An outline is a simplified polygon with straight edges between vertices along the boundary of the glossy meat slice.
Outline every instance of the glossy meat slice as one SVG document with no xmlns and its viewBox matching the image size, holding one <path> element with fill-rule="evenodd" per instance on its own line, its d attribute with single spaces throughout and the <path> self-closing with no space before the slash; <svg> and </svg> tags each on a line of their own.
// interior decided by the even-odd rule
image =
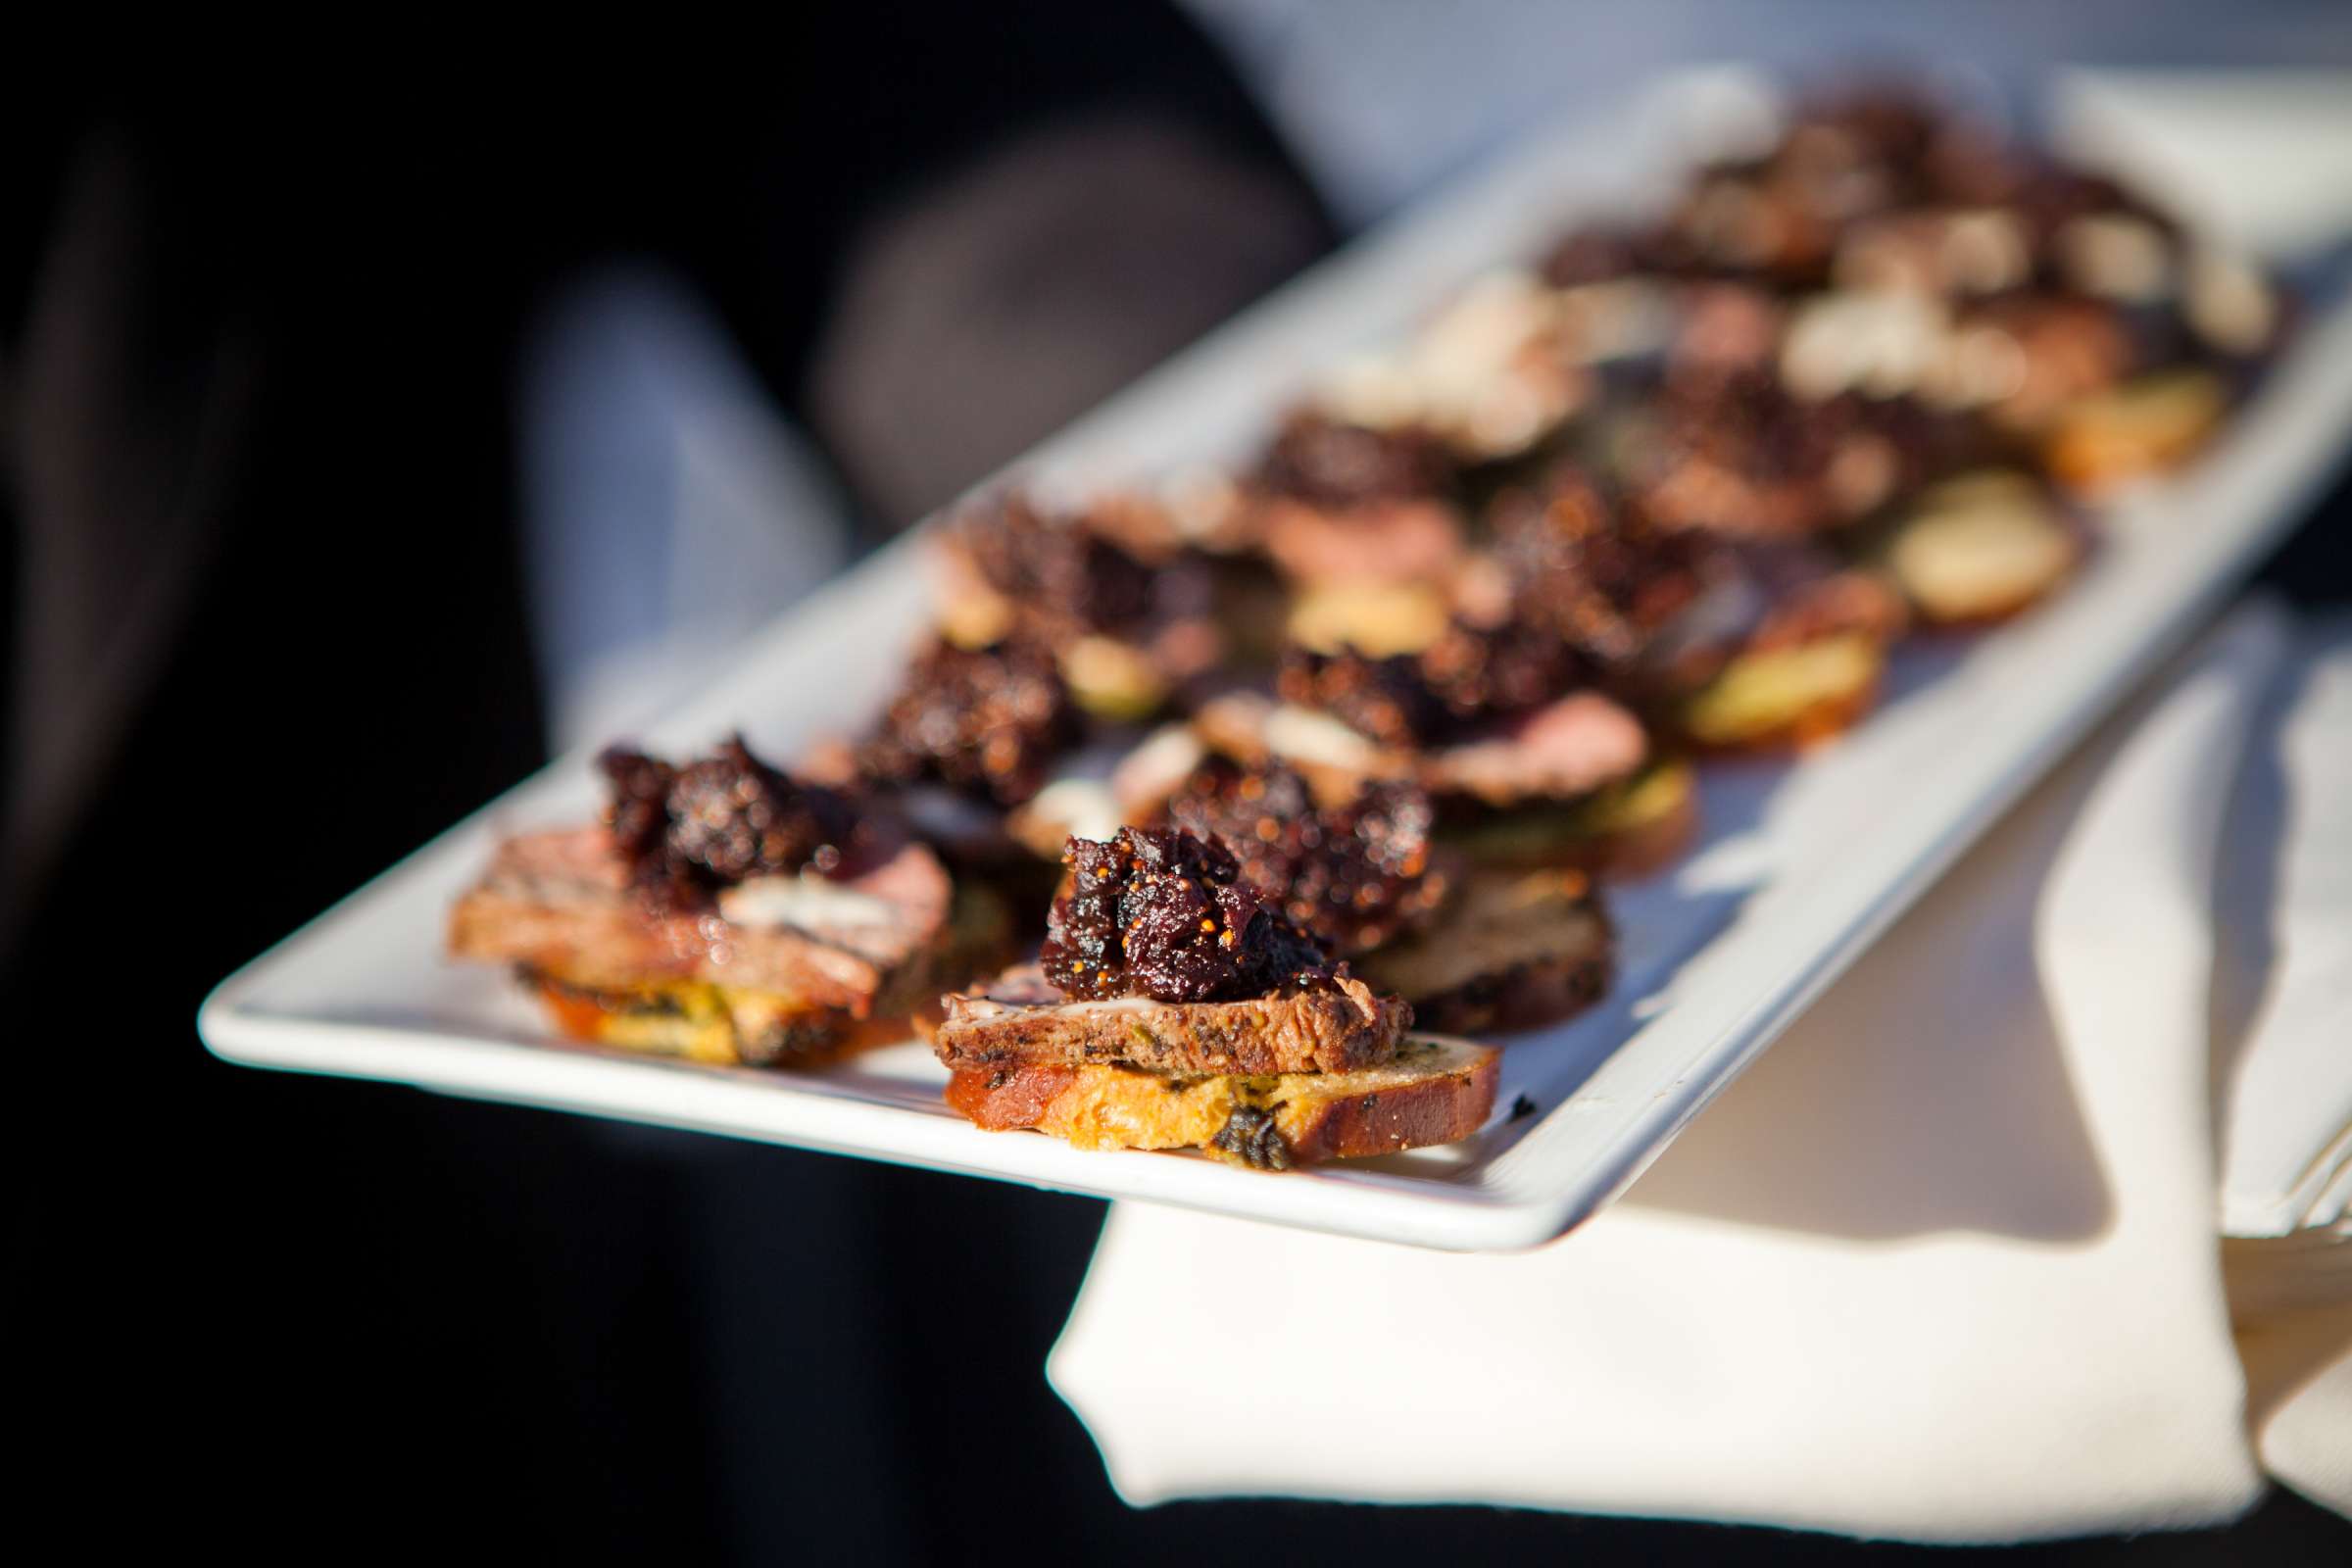
<svg viewBox="0 0 2352 1568">
<path fill-rule="evenodd" d="M 1069 1003 L 1033 967 L 1022 967 L 971 992 L 946 997 L 934 1044 L 941 1060 L 953 1069 L 1001 1067 L 1006 1064 L 1119 1062 L 1162 1072 L 1252 1074 L 1346 1071 L 1389 1061 L 1413 1015 L 1409 1005 L 1344 975 L 1334 984 L 1278 996 L 1220 1003 L 1162 1003 L 1135 997 Z"/>
<path fill-rule="evenodd" d="M 811 875 L 754 879 L 722 892 L 714 908 L 669 912 L 654 907 L 630 890 L 627 867 L 605 828 L 595 827 L 522 835 L 501 844 L 487 872 L 451 911 L 450 950 L 458 958 L 516 963 L 581 987 L 626 988 L 662 979 L 694 979 L 791 998 L 862 1017 L 917 1002 L 949 916 L 952 890 L 947 872 L 927 847 L 907 843 L 861 875 L 835 882 Z"/>
</svg>

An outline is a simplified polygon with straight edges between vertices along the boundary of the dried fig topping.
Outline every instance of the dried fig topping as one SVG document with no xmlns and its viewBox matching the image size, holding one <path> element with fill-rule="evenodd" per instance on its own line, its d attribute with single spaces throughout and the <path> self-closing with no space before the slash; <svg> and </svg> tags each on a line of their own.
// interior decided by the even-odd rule
<svg viewBox="0 0 2352 1568">
<path fill-rule="evenodd" d="M 755 757 L 737 734 L 706 756 L 678 768 L 626 746 L 610 747 L 598 760 L 611 791 L 604 818 L 639 888 L 662 904 L 687 907 L 707 902 L 717 889 L 757 876 L 790 874 L 809 867 L 827 875 L 840 870 L 858 838 L 858 815 L 848 800 L 830 789 L 798 782 Z"/>
<path fill-rule="evenodd" d="M 1384 746 L 1407 750 L 1423 744 L 1443 726 L 1445 710 L 1421 676 L 1415 657 L 1407 654 L 1376 658 L 1348 649 L 1331 655 L 1295 647 L 1286 651 L 1278 690 L 1286 702 L 1326 711 L 1359 733 Z"/>
<path fill-rule="evenodd" d="M 1055 901 L 1041 956 L 1045 977 L 1067 997 L 1082 1001 L 1137 995 L 1171 1004 L 1244 1000 L 1331 984 L 1334 975 L 1316 939 L 1288 920 L 1261 892 L 1242 878 L 1238 860 L 1223 845 L 1178 829 L 1123 829 L 1109 842 L 1071 838 L 1065 850 L 1066 891 Z"/>
<path fill-rule="evenodd" d="M 1908 398 L 1868 399 L 1849 393 L 1818 401 L 1795 398 L 1770 373 L 1749 371 L 1672 388 L 1655 403 L 1655 442 L 1639 464 L 1632 498 L 1649 523 L 1666 528 L 1692 527 L 1739 534 L 1790 537 L 1844 525 L 1893 499 L 1946 458 L 1943 444 L 1953 431 Z"/>
<path fill-rule="evenodd" d="M 1644 236 L 1627 225 L 1588 224 L 1562 235 L 1544 259 L 1540 270 L 1545 282 L 1555 288 L 1566 289 L 1614 280 L 1646 270 L 1648 263 Z"/>
<path fill-rule="evenodd" d="M 1446 896 L 1447 879 L 1431 867 L 1430 839 L 1436 816 L 1429 796 L 1418 785 L 1401 781 L 1376 781 L 1344 806 L 1319 809 L 1304 779 L 1278 761 L 1249 770 L 1221 758 L 1199 768 L 1167 805 L 1171 822 L 1205 839 L 1221 840 L 1239 861 L 1242 877 L 1277 903 L 1283 914 L 1342 955 L 1369 951 L 1427 918 Z"/>
<path fill-rule="evenodd" d="M 1497 499 L 1492 515 L 1495 558 L 1502 564 L 1519 614 L 1548 628 L 1605 668 L 1621 668 L 1640 657 L 1656 630 L 1699 596 L 1706 584 L 1709 563 L 1722 552 L 1719 542 L 1697 531 L 1646 529 L 1620 514 L 1584 474 L 1571 470 L 1553 476 L 1544 489 L 1512 491 Z"/>
<path fill-rule="evenodd" d="M 1072 621 L 1078 628 L 1109 632 L 1132 632 L 1152 614 L 1156 598 L 1153 568 L 1077 518 L 1048 514 L 1017 491 L 962 514 L 954 525 L 954 538 L 984 582 L 1021 613 Z"/>
<path fill-rule="evenodd" d="M 1030 642 L 1011 641 L 973 651 L 936 642 L 917 657 L 858 760 L 867 776 L 893 784 L 934 779 L 1011 807 L 1027 800 L 1041 787 L 1054 759 L 1076 742 L 1081 723 L 1052 653 Z"/>
<path fill-rule="evenodd" d="M 1264 458 L 1257 479 L 1267 492 L 1321 508 L 1338 510 L 1383 502 L 1444 495 L 1453 480 L 1452 465 L 1442 443 L 1433 433 L 1415 428 L 1377 429 L 1342 421 L 1311 410 L 1290 416 Z"/>
<path fill-rule="evenodd" d="M 1575 650 L 1551 627 L 1516 616 L 1486 627 L 1456 617 L 1435 643 L 1417 654 L 1373 658 L 1348 648 L 1330 655 L 1293 647 L 1286 655 L 1277 689 L 1286 702 L 1323 710 L 1383 747 L 1409 750 L 1444 743 L 1486 721 L 1531 710 L 1586 681 L 1590 671 Z"/>
<path fill-rule="evenodd" d="M 1485 720 L 1526 712 L 1586 682 L 1589 673 L 1573 648 L 1552 629 L 1515 615 L 1495 625 L 1479 626 L 1457 618 L 1436 642 L 1416 656 L 1420 677 L 1446 713 L 1456 733 Z"/>
</svg>

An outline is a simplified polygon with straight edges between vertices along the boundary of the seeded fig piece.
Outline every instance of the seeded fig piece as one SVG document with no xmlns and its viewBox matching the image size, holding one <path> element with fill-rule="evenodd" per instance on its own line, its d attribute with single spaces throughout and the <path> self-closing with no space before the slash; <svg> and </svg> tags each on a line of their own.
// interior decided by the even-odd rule
<svg viewBox="0 0 2352 1568">
<path fill-rule="evenodd" d="M 1173 1003 L 1234 1001 L 1335 983 L 1320 944 L 1284 916 L 1262 893 L 1242 879 L 1238 860 L 1223 845 L 1180 829 L 1126 829 L 1109 842 L 1071 838 L 1064 852 L 1070 875 L 1054 908 L 1041 957 L 1047 978 L 1068 997 L 1086 999 L 1133 996 Z"/>
</svg>

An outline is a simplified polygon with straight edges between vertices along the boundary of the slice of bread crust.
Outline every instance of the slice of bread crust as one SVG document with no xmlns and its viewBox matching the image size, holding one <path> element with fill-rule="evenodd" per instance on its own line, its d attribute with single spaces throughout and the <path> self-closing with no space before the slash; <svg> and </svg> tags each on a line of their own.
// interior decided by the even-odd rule
<svg viewBox="0 0 2352 1568">
<path fill-rule="evenodd" d="M 906 1017 L 858 1019 L 838 1008 L 801 1006 L 784 998 L 687 979 L 616 990 L 576 985 L 522 965 L 517 979 L 538 998 L 557 1029 L 567 1038 L 584 1043 L 717 1065 L 807 1068 L 829 1064 L 862 1050 L 910 1039 L 916 1028 Z"/>
<path fill-rule="evenodd" d="M 1885 667 L 1885 647 L 1850 634 L 1838 634 L 1807 647 L 1740 656 L 1710 687 L 1683 702 L 1675 726 L 1690 748 L 1702 754 L 1751 755 L 1802 749 L 1829 739 L 1854 725 L 1876 706 Z M 1737 713 L 1724 698 L 1736 689 L 1732 682 L 1763 684 L 1752 679 L 1790 661 L 1816 666 L 1804 672 L 1811 677 L 1788 690 L 1765 692 L 1766 702 L 1740 702 Z M 1836 668 L 1824 668 L 1826 655 L 1836 655 Z"/>
<path fill-rule="evenodd" d="M 1645 819 L 1611 828 L 1567 857 L 1564 862 L 1604 878 L 1633 879 L 1649 876 L 1677 860 L 1695 838 L 1700 824 L 1700 797 L 1685 772 L 1679 792 L 1671 795 L 1669 806 Z"/>
<path fill-rule="evenodd" d="M 952 1069 L 990 1069 L 1014 1061 L 1069 1064 L 1118 1062 L 1157 1071 L 1195 1074 L 1342 1072 L 1388 1062 L 1413 1016 L 1410 1005 L 1343 973 L 1334 989 L 1222 1003 L 1160 1003 L 1144 997 L 1069 1003 L 1030 964 L 967 993 L 947 996 L 933 1045 L 941 1060 Z"/>
<path fill-rule="evenodd" d="M 1934 628 L 1964 629 L 1990 625 L 2011 617 L 2053 594 L 2073 575 L 2089 551 L 2093 537 L 2079 517 L 2063 508 L 2038 480 L 2008 470 L 1986 470 L 1945 482 L 1927 493 L 1893 528 L 1882 548 L 1889 572 L 1910 603 L 1915 620 Z"/>
<path fill-rule="evenodd" d="M 1084 1149 L 1198 1150 L 1228 1162 L 1266 1170 L 1452 1143 L 1479 1131 L 1494 1108 L 1500 1053 L 1493 1047 L 1415 1036 L 1402 1043 L 1388 1065 L 1341 1073 L 1184 1077 L 1111 1064 L 1016 1063 L 993 1070 L 976 1066 L 955 1072 L 945 1094 L 950 1106 L 987 1130 L 1035 1129 Z"/>
<path fill-rule="evenodd" d="M 2192 368 L 2159 371 L 2081 399 L 2061 411 L 2045 441 L 2043 462 L 2057 483 L 2079 494 L 2094 495 L 2180 465 L 2207 441 L 2228 411 L 2227 389 L 2213 370 Z"/>
</svg>

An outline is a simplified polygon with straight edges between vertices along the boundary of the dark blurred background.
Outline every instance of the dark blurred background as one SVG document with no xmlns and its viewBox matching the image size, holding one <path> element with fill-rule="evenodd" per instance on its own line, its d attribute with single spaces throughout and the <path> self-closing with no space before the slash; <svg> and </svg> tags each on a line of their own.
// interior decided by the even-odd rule
<svg viewBox="0 0 2352 1568">
<path fill-rule="evenodd" d="M 527 614 L 519 386 L 551 298 L 622 259 L 703 307 L 808 445 L 858 550 L 1004 461 L 1490 141 L 1625 66 L 1662 64 L 1707 28 L 1709 7 L 1666 7 L 1656 33 L 1613 39 L 1614 11 L 1578 9 L 1595 39 L 1545 81 L 1519 63 L 1488 122 L 1445 125 L 1388 186 L 1326 151 L 1349 121 L 1301 114 L 1298 94 L 1368 48 L 1287 56 L 1284 27 L 1334 24 L 1323 6 L 847 7 L 790 21 L 775 43 L 704 33 L 469 78 L 314 60 L 304 70 L 61 67 L 8 105 L 17 176 L 0 256 L 8 751 L 0 881 L 0 979 L 13 1040 L 6 1311 L 21 1518 L 308 1553 L 455 1545 L 586 1559 L 954 1561 L 1012 1554 L 1162 1562 L 1529 1555 L 1731 1563 L 1902 1558 L 1910 1551 L 1769 1532 L 1491 1511 L 1215 1502 L 1128 1511 L 1040 1370 L 1100 1227 L 1099 1203 L 801 1153 L 222 1066 L 201 1051 L 191 1019 L 212 983 L 546 758 L 551 711 Z M 2352 1532 L 2280 1494 L 2232 1531 L 2028 1549 L 2027 1561 L 2352 1561 Z M 2309 604 L 2352 595 L 2340 487 L 2267 575 Z M 1928 42 L 1989 28 L 1996 65 L 2059 46 L 2029 7 L 1936 20 Z M 2181 7 L 2143 36 L 2099 5 L 2107 56 L 2196 57 Z M 2265 49 L 2312 30 L 2325 7 L 2222 12 Z"/>
</svg>

